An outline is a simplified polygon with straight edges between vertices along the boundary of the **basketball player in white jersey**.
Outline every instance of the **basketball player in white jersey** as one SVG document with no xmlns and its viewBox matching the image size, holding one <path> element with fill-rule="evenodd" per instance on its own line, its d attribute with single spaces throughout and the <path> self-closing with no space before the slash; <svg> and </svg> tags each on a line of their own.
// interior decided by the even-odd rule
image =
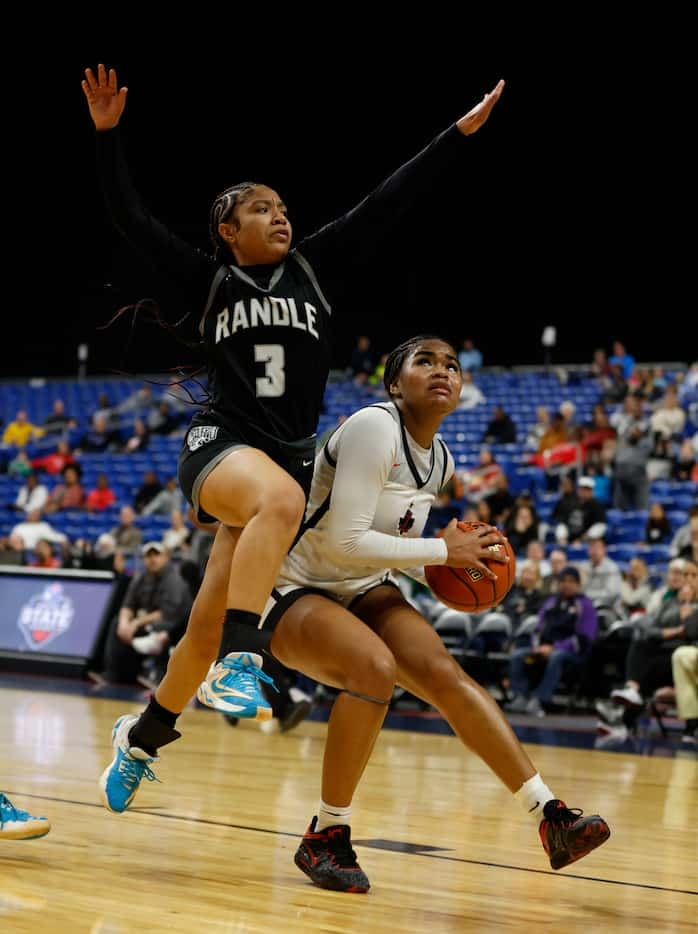
<svg viewBox="0 0 698 934">
<path fill-rule="evenodd" d="M 370 885 L 352 850 L 349 828 L 352 797 L 373 748 L 396 683 L 440 710 L 462 742 L 478 754 L 531 814 L 554 870 L 581 858 L 608 838 L 610 831 L 602 817 L 569 810 L 543 782 L 493 698 L 462 670 L 445 648 L 437 633 L 403 596 L 394 582 L 393 569 L 401 569 L 424 582 L 423 565 L 477 566 L 490 577 L 494 575 L 481 560 L 492 555 L 488 548 L 503 538 L 492 526 L 463 533 L 452 520 L 441 538 L 420 538 L 434 497 L 454 472 L 453 458 L 436 434 L 444 417 L 457 407 L 462 378 L 455 349 L 436 337 L 416 337 L 399 346 L 387 358 L 384 380 L 390 402 L 369 406 L 355 413 L 333 434 L 317 457 L 306 517 L 263 614 L 261 626 L 274 631 L 269 650 L 280 662 L 340 691 L 329 719 L 319 808 L 295 856 L 296 863 L 318 886 L 343 891 L 366 892 Z"/>
</svg>

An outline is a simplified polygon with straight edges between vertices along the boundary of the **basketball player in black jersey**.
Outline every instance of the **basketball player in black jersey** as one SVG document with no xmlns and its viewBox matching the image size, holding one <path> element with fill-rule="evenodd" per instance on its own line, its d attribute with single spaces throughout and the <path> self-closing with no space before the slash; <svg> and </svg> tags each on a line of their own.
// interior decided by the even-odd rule
<svg viewBox="0 0 698 934">
<path fill-rule="evenodd" d="M 380 253 L 381 240 L 398 227 L 408 207 L 439 178 L 458 168 L 467 154 L 469 136 L 484 124 L 504 89 L 502 80 L 483 100 L 380 185 L 355 208 L 291 248 L 292 230 L 282 197 L 262 183 L 246 182 L 225 190 L 215 200 L 209 215 L 214 254 L 206 254 L 181 240 L 148 212 L 131 183 L 117 129 L 126 105 L 127 88 L 118 86 L 116 73 L 100 64 L 96 73 L 87 68 L 82 86 L 96 131 L 99 174 L 113 224 L 140 253 L 175 282 L 190 312 L 177 326 L 179 333 L 199 336 L 208 354 L 211 404 L 192 419 L 179 460 L 179 483 L 198 517 L 221 522 L 185 635 L 172 654 L 165 677 L 143 715 L 120 717 L 113 730 L 114 759 L 101 778 L 104 804 L 112 811 L 124 811 L 143 777 L 153 777 L 149 767 L 160 747 L 178 738 L 175 721 L 195 692 L 204 704 L 239 717 L 269 718 L 272 710 L 259 689 L 258 679 L 270 680 L 260 667 L 269 637 L 256 628 L 284 557 L 299 529 L 312 476 L 316 428 L 329 368 L 328 333 L 332 302 L 347 281 L 356 277 L 359 262 Z"/>
</svg>

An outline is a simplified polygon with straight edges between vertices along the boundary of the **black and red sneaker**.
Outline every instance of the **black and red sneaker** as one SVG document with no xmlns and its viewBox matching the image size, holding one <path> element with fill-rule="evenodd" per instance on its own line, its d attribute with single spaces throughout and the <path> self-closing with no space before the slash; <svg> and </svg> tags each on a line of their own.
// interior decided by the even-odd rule
<svg viewBox="0 0 698 934">
<path fill-rule="evenodd" d="M 569 809 L 563 801 L 552 798 L 544 807 L 544 818 L 539 825 L 539 832 L 543 846 L 550 859 L 551 868 L 558 870 L 583 857 L 606 841 L 610 835 L 610 830 L 606 822 L 598 815 L 589 815 L 582 818 L 582 809 Z"/>
<path fill-rule="evenodd" d="M 336 825 L 327 827 L 319 832 L 315 832 L 317 817 L 313 818 L 294 857 L 295 864 L 315 883 L 322 888 L 353 893 L 365 893 L 370 889 L 370 882 L 356 860 L 356 854 L 351 845 L 349 825 Z"/>
</svg>

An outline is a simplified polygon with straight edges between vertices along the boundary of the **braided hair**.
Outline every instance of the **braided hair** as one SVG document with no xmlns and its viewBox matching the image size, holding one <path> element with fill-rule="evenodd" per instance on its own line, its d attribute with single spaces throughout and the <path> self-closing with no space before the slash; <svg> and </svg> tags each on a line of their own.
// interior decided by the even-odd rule
<svg viewBox="0 0 698 934">
<path fill-rule="evenodd" d="M 383 378 L 384 385 L 389 398 L 390 396 L 390 386 L 397 379 L 406 360 L 418 345 L 426 341 L 431 341 L 435 340 L 450 345 L 450 342 L 445 340 L 437 335 L 429 334 L 424 334 L 410 338 L 399 345 L 390 352 L 386 361 Z"/>
<path fill-rule="evenodd" d="M 249 182 L 239 183 L 226 189 L 217 195 L 211 207 L 209 215 L 209 235 L 214 248 L 214 255 L 217 260 L 222 260 L 223 256 L 229 259 L 230 249 L 220 234 L 218 227 L 231 216 L 237 204 L 243 202 L 252 190 L 259 187 L 259 183 Z"/>
</svg>

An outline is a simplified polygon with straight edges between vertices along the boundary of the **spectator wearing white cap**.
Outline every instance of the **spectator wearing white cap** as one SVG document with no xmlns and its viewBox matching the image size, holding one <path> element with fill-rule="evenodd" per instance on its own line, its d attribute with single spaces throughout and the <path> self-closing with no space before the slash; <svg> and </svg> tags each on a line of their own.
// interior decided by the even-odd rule
<svg viewBox="0 0 698 934">
<path fill-rule="evenodd" d="M 582 476 L 577 483 L 576 500 L 572 505 L 565 519 L 557 524 L 555 530 L 555 537 L 558 545 L 566 545 L 571 542 L 578 543 L 591 539 L 604 537 L 607 530 L 606 509 L 603 503 L 594 496 L 595 482 L 592 477 Z"/>
</svg>

